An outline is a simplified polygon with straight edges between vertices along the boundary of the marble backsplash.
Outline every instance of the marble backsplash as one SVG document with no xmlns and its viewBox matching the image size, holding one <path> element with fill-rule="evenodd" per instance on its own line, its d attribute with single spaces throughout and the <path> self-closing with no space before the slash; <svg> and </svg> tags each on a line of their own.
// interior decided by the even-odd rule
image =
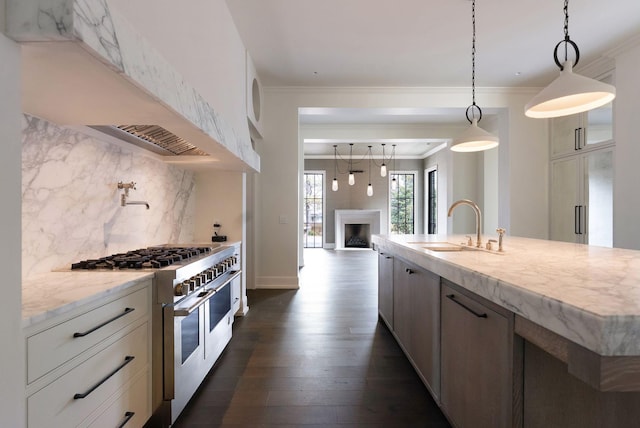
<svg viewBox="0 0 640 428">
<path fill-rule="evenodd" d="M 22 180 L 22 277 L 26 279 L 36 274 L 68 268 L 72 262 L 153 245 L 192 241 L 194 236 L 195 194 L 195 174 L 167 164 L 135 148 L 98 139 L 76 129 L 57 125 L 29 115 L 23 115 Z M 147 210 L 143 205 L 120 206 L 121 190 L 116 188 L 119 181 L 137 183 L 136 190 L 130 190 L 129 201 L 147 201 L 151 207 Z"/>
</svg>

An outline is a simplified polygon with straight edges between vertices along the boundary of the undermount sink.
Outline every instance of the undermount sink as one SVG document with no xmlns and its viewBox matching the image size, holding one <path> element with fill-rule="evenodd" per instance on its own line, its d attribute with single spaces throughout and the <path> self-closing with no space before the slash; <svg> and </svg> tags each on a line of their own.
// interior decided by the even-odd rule
<svg viewBox="0 0 640 428">
<path fill-rule="evenodd" d="M 446 242 L 424 242 L 420 243 L 424 249 L 435 251 L 461 251 L 465 249 L 474 249 L 474 248 L 452 243 Z"/>
</svg>

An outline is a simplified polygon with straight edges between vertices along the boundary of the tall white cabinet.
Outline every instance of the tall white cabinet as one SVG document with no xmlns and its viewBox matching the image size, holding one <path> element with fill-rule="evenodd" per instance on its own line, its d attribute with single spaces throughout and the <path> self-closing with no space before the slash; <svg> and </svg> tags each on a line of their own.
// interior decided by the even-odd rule
<svg viewBox="0 0 640 428">
<path fill-rule="evenodd" d="M 615 148 L 615 139 L 613 133 L 613 107 L 610 103 L 602 107 L 579 114 L 551 119 L 550 151 L 551 155 L 550 176 L 550 238 L 555 240 L 610 247 L 613 245 L 613 152 Z M 613 76 L 609 75 L 601 80 L 611 84 Z"/>
</svg>

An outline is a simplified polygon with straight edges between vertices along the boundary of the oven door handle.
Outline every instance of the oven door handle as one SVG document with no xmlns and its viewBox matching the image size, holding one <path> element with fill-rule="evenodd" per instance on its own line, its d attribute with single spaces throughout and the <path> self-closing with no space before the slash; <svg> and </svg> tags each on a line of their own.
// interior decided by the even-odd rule
<svg viewBox="0 0 640 428">
<path fill-rule="evenodd" d="M 201 297 L 192 305 L 188 307 L 184 308 L 174 309 L 174 317 L 184 317 L 189 315 L 201 306 L 212 296 L 216 293 L 216 289 L 211 289 L 202 293 Z"/>
<path fill-rule="evenodd" d="M 236 271 L 231 271 L 231 276 L 224 281 L 221 285 L 214 289 L 210 289 L 205 292 L 202 292 L 200 298 L 192 305 L 186 308 L 182 308 L 174 309 L 174 317 L 182 317 L 190 315 L 194 311 L 201 306 L 214 294 L 223 288 L 236 278 L 241 274 L 240 270 Z"/>
</svg>

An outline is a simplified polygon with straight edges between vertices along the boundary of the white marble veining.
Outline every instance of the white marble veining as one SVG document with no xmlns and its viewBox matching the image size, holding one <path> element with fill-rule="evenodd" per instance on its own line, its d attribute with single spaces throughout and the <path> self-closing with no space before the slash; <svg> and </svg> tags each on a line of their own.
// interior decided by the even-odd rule
<svg viewBox="0 0 640 428">
<path fill-rule="evenodd" d="M 134 28 L 130 23 L 110 8 L 107 0 L 7 0 L 7 19 L 9 36 L 20 42 L 48 42 L 55 41 L 79 43 L 94 56 L 116 73 L 120 74 L 173 111 L 181 118 L 209 136 L 216 145 L 221 145 L 251 168 L 259 172 L 261 159 L 253 149 L 248 131 L 240 136 L 211 106 Z M 171 124 L 157 123 L 166 126 Z"/>
<path fill-rule="evenodd" d="M 117 145 L 95 139 L 73 129 L 59 126 L 25 114 L 23 124 L 22 177 L 22 263 L 23 278 L 69 266 L 72 262 L 158 244 L 192 241 L 194 232 L 195 200 L 195 173 L 169 165 L 127 145 Z M 123 191 L 116 188 L 119 181 L 137 182 L 137 189 L 130 191 L 129 200 L 146 200 L 150 206 L 148 210 L 142 205 L 120 206 L 120 196 Z"/>
<path fill-rule="evenodd" d="M 601 355 L 640 355 L 640 251 L 604 248 L 584 245 L 505 236 L 505 254 L 489 254 L 483 251 L 435 252 L 410 242 L 443 241 L 458 243 L 465 241 L 461 236 L 418 235 L 373 236 L 373 242 L 382 248 L 429 270 L 509 310 Z"/>
<path fill-rule="evenodd" d="M 153 278 L 154 272 L 129 271 L 81 272 L 54 272 L 38 275 L 27 281 L 23 281 L 22 290 L 22 328 L 27 327 L 65 313 L 83 305 L 98 301 L 107 297 L 112 294 Z"/>
</svg>

